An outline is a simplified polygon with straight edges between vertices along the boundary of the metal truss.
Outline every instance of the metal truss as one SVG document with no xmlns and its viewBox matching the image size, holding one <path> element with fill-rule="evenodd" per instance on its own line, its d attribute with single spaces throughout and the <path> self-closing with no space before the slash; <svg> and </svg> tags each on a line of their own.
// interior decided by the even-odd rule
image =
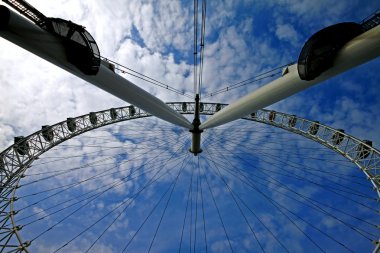
<svg viewBox="0 0 380 253">
<path fill-rule="evenodd" d="M 134 106 L 127 106 L 118 108 L 113 108 L 68 119 L 51 126 L 43 126 L 41 130 L 26 137 L 16 137 L 14 144 L 0 153 L 0 226 L 0 252 L 28 252 L 30 242 L 22 240 L 19 232 L 23 227 L 15 223 L 14 216 L 18 213 L 12 206 L 17 199 L 15 192 L 28 167 L 44 153 L 50 149 L 69 139 L 88 131 L 107 125 L 129 120 L 153 116 L 148 113 Z M 333 150 L 346 158 L 358 166 L 372 184 L 374 189 L 380 198 L 380 151 L 371 146 L 369 141 L 363 141 L 345 133 L 340 129 L 335 129 L 317 122 L 301 118 L 296 116 L 269 110 L 260 110 L 247 115 L 243 119 L 271 125 L 305 137 L 321 144 Z M 180 114 L 193 114 L 195 110 L 195 102 L 174 102 L 166 104 Z M 227 104 L 213 103 L 200 103 L 200 113 L 204 115 L 212 115 L 228 105 Z M 375 242 L 377 246 L 374 252 L 378 252 L 379 243 Z"/>
</svg>

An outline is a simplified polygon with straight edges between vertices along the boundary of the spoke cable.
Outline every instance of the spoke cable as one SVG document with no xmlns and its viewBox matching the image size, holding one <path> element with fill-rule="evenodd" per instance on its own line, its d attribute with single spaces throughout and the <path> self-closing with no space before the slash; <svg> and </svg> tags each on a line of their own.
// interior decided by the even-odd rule
<svg viewBox="0 0 380 253">
<path fill-rule="evenodd" d="M 203 75 L 204 55 L 205 40 L 206 12 L 206 0 L 202 0 L 202 11 L 201 32 L 201 36 L 200 51 L 199 68 L 198 91 L 200 100 L 201 98 L 202 89 L 203 81 Z"/>
<path fill-rule="evenodd" d="M 298 202 L 312 208 L 317 211 L 321 212 L 324 214 L 329 216 L 345 225 L 349 228 L 366 238 L 366 239 L 371 240 L 370 238 L 363 234 L 363 232 L 376 237 L 376 236 L 369 232 L 358 228 L 356 228 L 352 225 L 340 219 L 334 215 L 328 212 L 319 206 L 309 200 L 310 198 L 305 196 L 297 191 L 292 190 L 288 188 L 286 184 L 276 181 L 279 186 L 286 189 L 286 190 L 290 191 L 304 199 L 306 202 L 311 204 L 313 206 L 311 206 L 288 195 L 281 191 L 280 191 L 276 188 L 271 189 L 282 195 Z M 259 183 L 265 187 L 267 187 L 268 183 L 273 183 L 273 182 L 266 179 L 261 178 L 256 175 L 255 174 L 255 178 L 261 179 L 267 181 L 267 183 L 261 183 L 258 181 L 253 181 L 245 175 L 244 176 L 248 181 L 252 183 L 247 185 L 252 187 L 256 190 L 255 186 L 251 184 Z M 218 165 L 221 166 L 226 172 L 231 173 L 229 169 L 228 168 L 224 168 L 224 162 L 222 162 Z M 235 170 L 239 172 L 240 174 L 243 172 L 231 164 Z M 266 176 L 270 177 L 270 174 Z"/>
<path fill-rule="evenodd" d="M 245 159 L 244 159 L 238 155 L 236 157 L 244 164 L 246 164 L 253 168 L 258 168 L 260 172 L 264 174 L 266 177 L 270 177 L 271 179 L 276 181 L 276 184 L 287 189 L 289 191 L 301 196 L 301 195 L 310 200 L 312 200 L 310 197 L 308 197 L 302 194 L 297 191 L 291 189 L 288 185 L 281 182 L 270 176 L 274 171 L 268 170 L 269 169 L 264 169 L 260 167 L 256 167 L 253 163 L 251 163 Z M 316 200 L 313 200 L 314 201 L 318 202 L 319 204 L 332 209 L 338 210 L 342 213 L 346 214 L 351 217 L 364 222 L 372 226 L 376 227 L 376 225 L 368 222 L 369 221 L 365 221 L 359 217 L 357 217 L 353 215 L 333 207 L 329 205 L 323 203 Z M 251 175 L 258 179 L 266 181 L 263 185 L 267 185 L 267 183 L 272 183 L 274 182 L 268 180 L 268 179 L 260 177 L 259 175 L 255 174 L 256 175 Z M 269 174 L 263 171 L 266 171 L 273 172 Z M 222 160 L 221 165 L 223 165 L 223 161 Z M 282 192 L 279 193 L 283 194 Z M 276 173 L 278 173 L 278 172 L 274 172 Z"/>
<path fill-rule="evenodd" d="M 196 186 L 195 209 L 195 214 L 194 231 L 194 244 L 193 251 L 194 253 L 196 252 L 196 248 L 197 232 L 197 228 L 198 210 L 198 205 L 199 187 L 199 176 L 200 178 L 199 169 L 199 165 L 198 168 L 198 172 L 196 182 Z M 193 170 L 195 170 L 196 169 L 195 164 L 193 161 Z"/>
<path fill-rule="evenodd" d="M 158 224 L 155 231 L 154 235 L 150 244 L 148 252 L 152 251 L 151 250 L 161 224 L 167 209 L 173 193 L 178 181 L 178 179 L 180 176 L 185 167 L 184 165 L 185 165 L 186 158 L 190 157 L 189 156 L 189 154 L 184 158 L 178 173 L 172 186 L 168 199 L 166 202 L 164 209 L 162 213 Z"/>
<path fill-rule="evenodd" d="M 140 226 L 135 232 L 126 245 L 123 249 L 122 252 L 125 252 L 126 250 L 132 242 L 144 225 L 154 212 L 164 198 L 172 187 L 174 185 L 175 185 L 181 172 L 182 172 L 183 168 L 180 170 L 179 171 L 176 178 L 173 180 L 167 189 L 156 203 L 149 213 Z"/>
<path fill-rule="evenodd" d="M 205 212 L 204 207 L 203 189 L 202 182 L 202 177 L 200 177 L 200 186 L 201 200 L 202 214 L 203 224 L 204 236 L 205 248 L 205 252 L 208 253 L 207 237 L 206 226 Z M 200 173 L 200 168 L 199 155 L 198 157 L 198 163 L 199 175 Z"/>
<path fill-rule="evenodd" d="M 184 218 L 183 221 L 181 235 L 180 239 L 179 252 L 181 252 L 182 248 L 182 244 L 184 232 L 186 221 L 188 210 L 191 194 L 192 185 L 193 179 L 194 170 L 191 170 L 191 175 L 188 190 L 186 205 Z M 191 245 L 190 246 L 191 248 Z"/>
<path fill-rule="evenodd" d="M 281 172 L 282 171 L 288 171 L 287 166 L 285 170 L 280 164 L 276 166 L 274 162 L 283 163 L 293 168 L 304 172 L 306 167 L 308 169 L 308 174 L 318 177 L 321 177 L 310 171 L 309 170 L 316 170 L 304 165 L 301 169 L 298 164 L 290 161 L 285 161 L 276 157 L 273 157 L 270 153 L 269 155 L 260 151 L 256 150 L 255 154 L 260 154 L 263 156 L 268 157 L 269 161 L 261 158 L 261 161 L 272 165 L 280 169 L 280 172 L 271 170 L 270 169 L 260 168 L 260 169 L 278 173 L 278 174 L 289 177 L 294 178 L 301 181 L 305 180 L 309 182 L 339 195 L 341 194 L 333 190 L 336 190 L 340 192 L 349 193 L 350 195 L 354 195 L 368 199 L 377 201 L 377 199 L 364 193 L 360 193 L 358 190 L 353 188 L 349 186 L 343 185 L 339 183 L 334 181 L 333 183 L 349 190 L 349 191 L 341 189 L 336 187 L 330 186 L 326 186 L 314 181 L 309 179 L 290 171 L 288 175 Z M 331 178 L 322 177 L 326 181 L 331 181 Z M 356 203 L 361 203 L 354 200 L 352 200 Z M 328 172 L 324 172 L 325 174 L 330 173 Z M 322 172 L 321 169 L 317 171 Z M 331 188 L 327 189 L 325 187 Z M 375 211 L 377 210 L 371 209 Z M 249 159 L 251 158 L 246 158 Z M 343 178 L 338 178 L 341 179 Z"/>
<path fill-rule="evenodd" d="M 224 88 L 215 91 L 207 94 L 205 98 L 211 97 L 219 94 L 227 92 L 237 88 L 263 80 L 268 78 L 273 77 L 282 73 L 282 71 L 277 71 L 284 68 L 290 65 L 294 64 L 294 62 L 291 62 L 278 67 L 277 67 L 265 72 L 259 74 L 242 81 L 229 85 Z"/>
<path fill-rule="evenodd" d="M 98 223 L 110 214 L 112 213 L 122 206 L 129 200 L 131 200 L 121 213 L 123 213 L 130 205 L 141 193 L 144 190 L 149 186 L 156 182 L 165 175 L 171 171 L 168 168 L 165 173 L 160 176 L 156 178 L 155 178 L 166 166 L 169 161 L 178 152 L 175 152 L 172 156 L 172 157 L 167 160 L 164 166 L 161 167 L 153 176 L 148 182 L 148 183 L 143 186 L 138 192 L 132 195 L 133 196 L 124 201 L 109 212 L 105 215 L 103 216 L 90 226 L 78 234 L 59 248 L 54 252 L 56 252 L 68 245 L 71 242 L 80 236 Z"/>
<path fill-rule="evenodd" d="M 25 226 L 35 222 L 36 221 L 41 220 L 52 215 L 68 208 L 91 198 L 95 197 L 94 200 L 99 194 L 101 195 L 106 192 L 110 190 L 118 187 L 121 185 L 145 175 L 149 172 L 156 170 L 156 167 L 151 166 L 149 170 L 144 170 L 144 172 L 134 177 L 134 173 L 136 173 L 140 170 L 137 169 L 133 171 L 131 171 L 128 175 L 123 177 L 119 179 L 119 181 L 112 184 L 111 185 L 107 184 L 96 188 L 78 196 L 74 196 L 74 197 L 65 201 L 60 202 L 52 206 L 48 207 L 43 210 L 34 213 L 19 219 L 17 220 L 19 221 L 24 220 L 31 217 L 36 216 L 41 213 L 43 213 L 56 207 L 72 201 L 77 199 L 77 201 L 61 209 L 57 210 L 53 213 L 48 214 L 45 216 L 41 217 L 34 221 L 24 225 Z M 151 160 L 140 166 L 140 168 L 147 165 L 157 157 L 158 155 L 157 156 L 151 159 Z M 83 199 L 78 199 L 89 194 L 93 192 L 95 192 L 94 194 L 87 197 Z M 108 187 L 105 191 L 98 192 L 98 190 Z M 126 180 L 124 180 L 128 178 L 130 179 Z"/>
<path fill-rule="evenodd" d="M 314 240 L 299 227 L 294 220 L 290 217 L 277 205 L 276 201 L 269 197 L 263 192 L 255 186 L 253 185 L 250 186 L 255 190 L 261 195 L 270 203 L 285 217 L 296 227 L 298 231 L 299 231 L 314 245 L 322 252 L 325 252 Z"/>
<path fill-rule="evenodd" d="M 238 208 L 245 221 L 245 222 L 248 226 L 255 240 L 259 246 L 262 252 L 266 252 L 265 251 L 256 234 L 256 233 L 249 222 L 247 218 L 236 199 L 233 193 L 231 188 L 222 175 L 218 167 L 213 159 L 213 158 L 210 157 L 210 154 L 207 150 L 207 155 L 214 166 L 213 166 L 215 171 L 217 172 L 216 174 L 221 180 L 222 181 L 229 192 L 235 204 Z M 208 160 L 205 161 L 209 164 Z M 212 167 L 211 165 L 210 168 Z"/>
<path fill-rule="evenodd" d="M 114 61 L 107 58 L 99 55 L 99 57 L 103 60 L 111 63 L 117 66 L 115 69 L 120 71 L 121 73 L 130 75 L 135 77 L 152 84 L 162 88 L 164 88 L 175 93 L 191 98 L 191 96 L 184 92 L 159 81 L 139 72 L 132 69 Z"/>
<path fill-rule="evenodd" d="M 214 194 L 210 185 L 204 168 L 203 167 L 204 173 L 204 175 L 206 183 L 208 187 L 208 189 L 211 194 L 211 196 L 213 200 L 214 205 L 217 211 L 219 219 L 223 228 L 224 232 L 230 248 L 231 252 L 235 252 L 234 251 L 232 247 L 231 242 L 226 229 L 225 225 L 221 216 L 220 211 L 215 199 Z"/>
<path fill-rule="evenodd" d="M 304 219 L 294 212 L 290 210 L 285 206 L 281 204 L 273 198 L 269 197 L 272 200 L 278 205 L 286 210 L 292 214 L 299 219 L 306 223 L 310 226 L 338 244 L 345 248 L 349 251 L 354 252 L 350 249 L 344 244 L 322 230 L 317 227 L 313 224 Z M 226 159 L 225 161 L 230 164 L 233 169 L 239 174 L 245 178 L 246 178 L 246 180 L 250 182 L 249 185 L 254 184 L 254 182 L 249 178 L 248 180 L 247 176 L 242 173 L 242 171 L 235 166 L 230 163 L 229 160 Z M 221 166 L 222 169 L 228 172 L 231 171 L 227 168 L 223 168 L 225 167 Z M 243 201 L 241 202 L 243 202 L 245 206 L 247 206 Z M 245 183 L 247 183 L 242 180 L 241 181 Z M 238 198 L 241 200 L 242 200 L 240 197 Z M 238 196 L 237 194 L 234 195 Z M 270 177 L 269 174 L 268 177 Z M 283 247 L 282 243 L 281 244 Z"/>
</svg>

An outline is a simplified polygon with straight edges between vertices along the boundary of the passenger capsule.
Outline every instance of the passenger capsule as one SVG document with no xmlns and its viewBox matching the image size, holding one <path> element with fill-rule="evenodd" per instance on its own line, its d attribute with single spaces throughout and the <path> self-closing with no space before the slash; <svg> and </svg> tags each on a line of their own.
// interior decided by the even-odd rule
<svg viewBox="0 0 380 253">
<path fill-rule="evenodd" d="M 295 127 L 297 121 L 297 117 L 295 115 L 291 115 L 293 116 L 289 117 L 288 124 L 289 127 Z"/>
<path fill-rule="evenodd" d="M 371 151 L 371 149 L 369 148 L 372 147 L 372 141 L 368 140 L 363 140 L 362 142 L 366 144 L 369 145 L 367 146 L 362 144 L 362 143 L 359 144 L 356 150 L 357 151 L 356 158 L 357 159 L 364 159 L 368 157 Z"/>
<path fill-rule="evenodd" d="M 199 107 L 199 111 L 202 112 L 204 111 L 204 104 L 202 103 L 200 103 Z"/>
<path fill-rule="evenodd" d="M 5 166 L 4 159 L 3 155 L 0 155 L 0 171 L 3 170 L 5 170 Z"/>
<path fill-rule="evenodd" d="M 29 149 L 29 143 L 26 141 L 24 136 L 17 136 L 19 137 L 14 137 L 14 142 L 17 153 L 23 156 L 27 154 Z"/>
<path fill-rule="evenodd" d="M 188 103 L 184 102 L 182 104 L 182 112 L 187 112 L 187 104 Z"/>
<path fill-rule="evenodd" d="M 318 132 L 319 128 L 320 124 L 319 126 L 319 121 L 316 121 L 310 125 L 309 129 L 309 133 L 312 135 L 316 135 Z"/>
<path fill-rule="evenodd" d="M 220 111 L 221 109 L 221 104 L 217 103 L 219 104 L 216 104 L 216 109 L 215 107 L 216 112 Z"/>
<path fill-rule="evenodd" d="M 70 132 L 74 132 L 76 129 L 76 122 L 74 118 L 67 118 L 66 122 L 68 129 Z"/>
<path fill-rule="evenodd" d="M 74 23 L 73 22 L 58 18 L 48 18 L 46 21 L 46 25 L 45 30 L 59 37 L 63 40 L 65 47 L 68 61 L 74 65 L 86 75 L 95 75 L 98 73 L 100 65 L 100 53 L 97 45 L 94 39 L 88 31 L 86 31 L 84 27 Z"/>
<path fill-rule="evenodd" d="M 90 122 L 92 125 L 96 125 L 97 123 L 97 119 L 98 121 L 97 116 L 95 112 L 90 112 L 89 115 Z"/>
<path fill-rule="evenodd" d="M 46 125 L 42 126 L 41 134 L 45 141 L 50 142 L 52 141 L 54 137 L 54 133 L 52 129 L 49 125 Z"/>
<path fill-rule="evenodd" d="M 308 81 L 313 80 L 324 72 L 332 67 L 336 56 L 339 51 L 346 43 L 362 33 L 363 29 L 359 24 L 351 22 L 346 22 L 333 25 L 325 28 L 312 35 L 303 47 L 299 56 L 297 65 L 299 77 L 303 80 L 307 80 Z"/>
<path fill-rule="evenodd" d="M 337 129 L 337 130 L 333 135 L 331 139 L 331 141 L 334 145 L 338 145 L 342 142 L 344 138 L 344 134 L 342 133 L 346 132 L 342 129 Z"/>
<path fill-rule="evenodd" d="M 117 112 L 115 108 L 111 108 L 110 111 L 110 115 L 112 120 L 116 120 L 118 116 Z"/>
<path fill-rule="evenodd" d="M 268 117 L 269 121 L 273 122 L 275 120 L 276 116 L 276 112 L 274 111 L 270 111 L 269 116 Z"/>
<path fill-rule="evenodd" d="M 251 118 L 255 119 L 256 117 L 256 112 L 253 112 L 250 114 Z"/>
<path fill-rule="evenodd" d="M 132 105 L 130 106 L 129 107 L 129 113 L 131 117 L 135 115 L 136 111 L 135 107 Z"/>
</svg>

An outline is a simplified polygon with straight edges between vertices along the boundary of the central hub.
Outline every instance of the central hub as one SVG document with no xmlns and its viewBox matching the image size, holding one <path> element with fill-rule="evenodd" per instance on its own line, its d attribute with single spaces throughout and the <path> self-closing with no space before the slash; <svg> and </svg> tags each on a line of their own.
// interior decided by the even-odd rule
<svg viewBox="0 0 380 253">
<path fill-rule="evenodd" d="M 195 108 L 194 119 L 192 123 L 193 127 L 193 129 L 189 131 L 192 133 L 192 143 L 191 147 L 189 151 L 195 155 L 196 156 L 197 154 L 202 152 L 201 145 L 201 133 L 204 131 L 199 128 L 201 123 L 199 115 L 199 94 L 197 94 L 195 98 Z"/>
<path fill-rule="evenodd" d="M 190 131 L 192 134 L 192 143 L 191 147 L 189 151 L 195 155 L 196 156 L 197 154 L 202 152 L 201 145 L 201 133 L 204 131 L 199 129 L 200 123 L 200 122 L 199 118 L 197 123 L 195 118 L 193 122 L 193 126 L 194 128 Z"/>
</svg>

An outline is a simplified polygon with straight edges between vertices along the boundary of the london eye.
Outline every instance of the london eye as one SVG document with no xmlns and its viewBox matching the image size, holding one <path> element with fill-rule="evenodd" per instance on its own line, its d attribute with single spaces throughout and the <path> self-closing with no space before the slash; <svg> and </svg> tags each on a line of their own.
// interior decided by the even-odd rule
<svg viewBox="0 0 380 253">
<path fill-rule="evenodd" d="M 188 6 L 182 3 L 141 4 L 138 17 L 157 11 L 174 15 L 173 23 L 152 23 L 164 40 L 170 33 L 157 27 L 164 24 L 194 32 L 194 45 L 188 42 L 175 44 L 176 36 L 171 37 L 173 54 L 168 48 L 152 47 L 162 42 L 144 32 L 144 19 L 134 20 L 129 35 L 116 35 L 124 40 L 116 46 L 118 54 L 134 47 L 141 51 L 135 51 L 136 65 L 120 64 L 125 58 L 110 60 L 101 49 L 104 43 L 97 40 L 104 30 L 95 28 L 102 20 L 93 19 L 98 10 L 109 12 L 114 19 L 123 12 L 100 1 L 100 10 L 85 4 L 87 12 L 79 8 L 81 16 L 94 21 L 95 34 L 89 25 L 60 18 L 49 18 L 26 1 L 6 1 L 0 8 L 1 17 L 0 34 L 4 45 L 2 81 L 6 87 L 14 74 L 25 81 L 24 92 L 13 97 L 20 106 L 11 107 L 3 102 L 4 119 L 0 129 L 7 137 L 14 133 L 15 139 L 3 139 L 2 145 L 11 145 L 0 154 L 1 196 L 1 252 L 324 252 L 375 252 L 379 251 L 378 212 L 380 151 L 376 148 L 379 132 L 376 127 L 378 104 L 375 84 L 380 78 L 376 70 L 380 50 L 379 11 L 364 19 L 347 22 L 344 15 L 310 32 L 302 43 L 284 34 L 293 32 L 283 18 L 277 17 L 277 30 L 270 31 L 290 45 L 301 44 L 296 61 L 284 64 L 280 61 L 290 56 L 290 51 L 277 58 L 262 46 L 268 46 L 263 39 L 250 52 L 230 54 L 229 48 L 245 48 L 230 28 L 236 25 L 241 33 L 256 31 L 244 21 L 250 20 L 254 25 L 260 22 L 242 18 L 237 25 L 232 20 L 227 7 L 214 2 L 196 1 Z M 268 66 L 245 63 L 231 70 L 225 64 L 236 58 L 248 59 L 244 56 L 256 50 L 276 58 Z M 20 51 L 13 43 L 27 50 L 21 56 L 44 67 L 40 71 L 7 64 L 17 57 L 6 52 L 4 48 Z M 45 95 L 43 83 L 35 94 L 36 86 L 25 86 L 35 80 L 46 82 L 73 82 L 70 95 L 59 83 Z M 235 14 L 251 12 L 260 17 L 253 9 L 269 10 L 271 6 L 239 2 Z M 139 69 L 138 63 L 154 70 L 157 57 L 166 64 L 161 79 Z M 40 125 L 39 129 L 24 127 L 22 122 L 11 124 L 18 111 L 25 111 L 25 124 Z M 68 115 L 67 108 L 45 108 L 50 100 L 73 108 Z M 229 27 L 224 34 L 214 34 L 208 30 L 217 29 L 218 24 Z M 41 115 L 32 112 L 33 106 L 42 107 L 45 121 L 40 123 Z M 353 98 L 367 100 L 360 111 Z M 192 46 L 188 54 L 177 52 L 183 45 Z M 301 15 L 296 3 L 286 10 Z M 4 97 L 12 97 L 14 91 L 3 89 Z M 333 104 L 345 112 L 329 111 Z M 230 35 L 237 40 L 224 40 L 225 35 Z M 368 15 L 368 9 L 363 8 L 361 17 Z M 30 52 L 47 61 L 41 63 Z M 191 22 L 181 23 L 181 16 Z M 118 30 L 109 24 L 106 29 Z M 115 41 L 107 35 L 104 40 Z M 217 83 L 225 79 L 224 86 Z M 120 98 L 116 99 L 101 90 Z M 87 106 L 82 101 L 92 101 Z M 291 20 L 289 24 L 301 24 Z M 180 83 L 168 85 L 168 81 Z M 367 4 L 374 10 L 376 5 Z"/>
</svg>

